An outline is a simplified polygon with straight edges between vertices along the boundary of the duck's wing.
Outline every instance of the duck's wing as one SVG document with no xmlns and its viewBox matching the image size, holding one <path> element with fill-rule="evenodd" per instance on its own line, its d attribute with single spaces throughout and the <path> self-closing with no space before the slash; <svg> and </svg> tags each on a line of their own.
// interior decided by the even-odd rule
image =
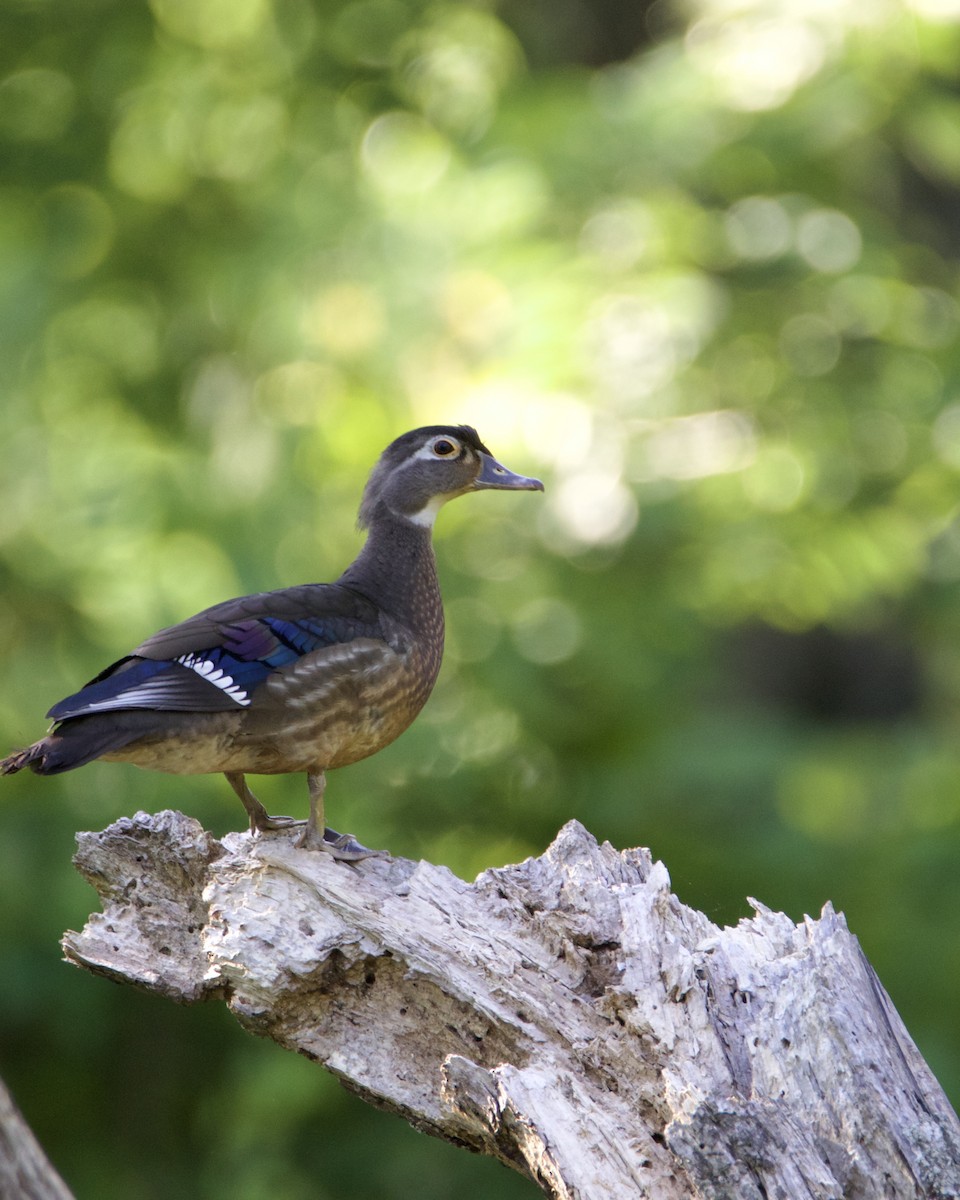
<svg viewBox="0 0 960 1200">
<path fill-rule="evenodd" d="M 139 708 L 167 711 L 219 712 L 247 708 L 252 704 L 258 688 L 272 675 L 327 647 L 379 643 L 388 654 L 376 606 L 355 591 L 335 584 L 312 584 L 228 600 L 153 635 L 127 656 L 110 665 L 81 690 L 59 702 L 46 715 L 56 721 L 104 711 Z"/>
</svg>

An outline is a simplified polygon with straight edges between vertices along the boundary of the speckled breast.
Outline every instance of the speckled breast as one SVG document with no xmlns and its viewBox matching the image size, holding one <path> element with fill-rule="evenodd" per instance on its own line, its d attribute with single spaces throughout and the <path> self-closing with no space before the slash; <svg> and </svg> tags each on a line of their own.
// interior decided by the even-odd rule
<svg viewBox="0 0 960 1200">
<path fill-rule="evenodd" d="M 306 657 L 267 680 L 265 703 L 245 716 L 233 746 L 235 769 L 264 773 L 319 770 L 347 765 L 374 754 L 399 736 L 417 716 L 432 691 L 439 669 L 443 645 L 441 637 L 419 638 L 394 647 L 378 639 L 356 639 L 348 644 L 328 647 Z"/>
</svg>

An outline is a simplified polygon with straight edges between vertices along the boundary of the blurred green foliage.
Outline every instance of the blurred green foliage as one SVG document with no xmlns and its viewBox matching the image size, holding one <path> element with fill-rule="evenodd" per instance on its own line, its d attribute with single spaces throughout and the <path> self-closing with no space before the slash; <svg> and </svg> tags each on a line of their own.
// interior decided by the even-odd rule
<svg viewBox="0 0 960 1200">
<path fill-rule="evenodd" d="M 38 737 L 45 709 L 153 630 L 233 594 L 335 576 L 358 548 L 352 519 L 366 471 L 387 440 L 424 421 L 469 421 L 511 467 L 547 478 L 545 497 L 474 496 L 445 510 L 436 531 L 450 635 L 442 681 L 422 718 L 394 747 L 330 780 L 334 822 L 400 854 L 442 860 L 464 875 L 540 851 L 569 816 L 621 847 L 647 843 L 668 865 L 681 898 L 726 923 L 745 913 L 747 893 L 798 918 L 830 899 L 845 912 L 923 1052 L 954 1099 L 960 1096 L 960 604 L 959 3 L 955 0 L 845 0 L 817 7 L 787 0 L 661 0 L 657 5 L 280 0 L 7 0 L 0 10 L 0 609 L 2 746 Z M 0 799 L 0 1071 L 78 1197 L 351 1198 L 533 1195 L 518 1176 L 426 1139 L 351 1098 L 317 1068 L 242 1035 L 220 1008 L 182 1010 L 81 975 L 58 962 L 57 937 L 85 919 L 92 897 L 69 866 L 73 834 L 140 809 L 183 808 L 218 832 L 241 825 L 240 807 L 221 779 L 175 779 L 99 764 L 56 780 L 10 779 Z M 305 806 L 303 780 L 265 780 L 262 794 L 282 812 Z"/>
</svg>

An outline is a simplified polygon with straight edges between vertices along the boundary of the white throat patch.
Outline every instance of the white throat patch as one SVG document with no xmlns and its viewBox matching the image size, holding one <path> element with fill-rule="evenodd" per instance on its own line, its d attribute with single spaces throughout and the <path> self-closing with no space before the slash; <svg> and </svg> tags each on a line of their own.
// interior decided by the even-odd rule
<svg viewBox="0 0 960 1200">
<path fill-rule="evenodd" d="M 438 512 L 451 496 L 434 495 L 421 510 L 407 515 L 407 519 L 413 523 L 423 527 L 432 528 L 435 522 Z"/>
</svg>

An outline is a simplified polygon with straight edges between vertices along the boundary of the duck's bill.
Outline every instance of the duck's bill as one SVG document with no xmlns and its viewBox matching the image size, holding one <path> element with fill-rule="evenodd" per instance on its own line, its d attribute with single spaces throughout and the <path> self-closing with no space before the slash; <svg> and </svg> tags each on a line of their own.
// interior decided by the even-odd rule
<svg viewBox="0 0 960 1200">
<path fill-rule="evenodd" d="M 473 485 L 474 490 L 490 489 L 509 490 L 529 490 L 544 491 L 544 485 L 539 479 L 523 476 L 510 471 L 491 456 L 481 453 L 481 470 Z"/>
</svg>

